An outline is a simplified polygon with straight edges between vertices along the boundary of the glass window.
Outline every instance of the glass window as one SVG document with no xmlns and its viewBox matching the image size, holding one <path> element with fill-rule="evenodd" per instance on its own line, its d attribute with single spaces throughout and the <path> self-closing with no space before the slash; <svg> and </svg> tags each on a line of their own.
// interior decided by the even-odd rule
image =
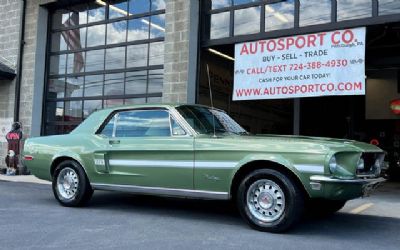
<svg viewBox="0 0 400 250">
<path fill-rule="evenodd" d="M 115 116 L 113 116 L 110 120 L 104 127 L 100 134 L 108 137 L 113 137 L 114 128 L 115 120 Z"/>
<path fill-rule="evenodd" d="M 55 32 L 57 33 L 53 33 L 51 39 L 51 52 L 55 52 L 67 50 L 68 48 L 67 43 L 64 36 L 63 36 L 61 32 Z"/>
<path fill-rule="evenodd" d="M 337 9 L 338 7 L 337 14 L 337 19 L 338 21 L 354 19 L 358 19 L 372 16 L 372 0 L 337 0 Z"/>
<path fill-rule="evenodd" d="M 172 135 L 177 136 L 187 135 L 186 134 L 186 133 L 184 129 L 171 117 L 171 125 Z"/>
<path fill-rule="evenodd" d="M 50 122 L 63 121 L 64 115 L 64 102 L 49 102 L 46 108 L 46 121 Z"/>
<path fill-rule="evenodd" d="M 84 79 L 84 77 L 68 77 L 66 83 L 66 97 L 82 97 L 83 93 Z"/>
<path fill-rule="evenodd" d="M 115 22 L 107 25 L 107 44 L 111 44 L 122 43 L 126 42 L 126 38 L 127 34 L 126 35 L 127 29 L 127 21 L 122 21 L 118 22 Z"/>
<path fill-rule="evenodd" d="M 124 99 L 125 105 L 129 105 L 142 104 L 146 103 L 146 98 L 129 98 L 131 99 L 125 99 L 125 101 Z"/>
<path fill-rule="evenodd" d="M 215 39 L 227 37 L 229 36 L 230 18 L 230 12 L 221 12 L 223 13 L 213 14 L 212 13 L 211 18 L 210 37 L 211 39 Z"/>
<path fill-rule="evenodd" d="M 128 29 L 128 41 L 132 41 L 148 39 L 149 37 L 149 26 L 150 22 L 148 17 L 144 17 L 142 18 L 129 20 Z"/>
<path fill-rule="evenodd" d="M 124 100 L 122 99 L 107 99 L 105 100 L 104 101 L 104 108 L 111 108 L 117 106 L 122 106 L 124 104 Z"/>
<path fill-rule="evenodd" d="M 97 25 L 88 27 L 87 30 L 87 47 L 91 47 L 105 45 L 105 41 L 106 25 L 102 24 L 103 25 Z"/>
<path fill-rule="evenodd" d="M 87 6 L 86 4 L 83 4 L 79 5 L 70 7 L 72 13 L 74 13 L 78 15 L 79 16 L 78 20 L 79 20 L 78 24 L 81 25 L 87 24 L 88 17 L 87 12 Z"/>
<path fill-rule="evenodd" d="M 105 20 L 105 17 L 106 9 L 104 5 L 99 5 L 99 2 L 97 2 L 89 5 L 88 16 L 88 22 L 90 23 L 97 22 Z"/>
<path fill-rule="evenodd" d="M 87 96 L 101 96 L 103 95 L 103 91 L 104 75 L 90 75 L 85 77 L 85 86 L 84 95 Z"/>
<path fill-rule="evenodd" d="M 64 31 L 63 30 L 62 35 L 66 42 L 69 50 L 79 50 L 83 48 L 85 48 L 86 42 L 85 44 L 86 36 L 86 28 L 83 28 L 79 29 L 75 29 Z"/>
<path fill-rule="evenodd" d="M 148 111 L 131 111 L 121 112 L 118 114 L 116 130 L 115 137 L 160 137 L 171 136 L 170 125 L 170 117 L 168 112 L 163 110 L 150 110 Z"/>
<path fill-rule="evenodd" d="M 149 60 L 149 65 L 163 65 L 164 63 L 164 42 L 157 42 L 155 43 L 150 43 Z"/>
<path fill-rule="evenodd" d="M 160 14 L 162 15 L 151 16 L 150 29 L 150 38 L 154 38 L 163 37 L 165 36 L 165 14 Z"/>
<path fill-rule="evenodd" d="M 269 31 L 276 30 L 293 28 L 294 26 L 294 2 L 292 1 L 284 1 L 286 2 L 281 2 L 274 4 L 266 5 L 265 8 L 265 31 Z"/>
<path fill-rule="evenodd" d="M 237 35 L 251 34 L 260 32 L 260 13 L 261 7 L 252 7 L 250 8 L 243 9 L 237 10 L 235 11 L 234 22 L 234 34 Z"/>
<path fill-rule="evenodd" d="M 163 91 L 163 83 L 164 77 L 163 70 L 150 70 L 149 73 L 148 93 L 162 93 Z"/>
<path fill-rule="evenodd" d="M 58 75 L 65 74 L 66 72 L 66 56 L 65 54 L 63 55 L 55 55 L 50 57 L 50 75 Z"/>
<path fill-rule="evenodd" d="M 130 0 L 129 3 L 129 12 L 131 15 L 134 14 L 138 14 L 145 13 L 150 11 L 150 0 Z"/>
<path fill-rule="evenodd" d="M 83 72 L 84 70 L 85 63 L 84 52 L 79 52 L 77 53 L 68 54 L 67 57 L 67 74 L 78 73 Z"/>
<path fill-rule="evenodd" d="M 82 101 L 68 101 L 66 102 L 65 103 L 65 114 L 64 121 L 74 122 L 78 122 L 78 123 L 82 121 Z"/>
<path fill-rule="evenodd" d="M 134 72 L 127 72 L 126 75 L 126 85 L 125 94 L 144 94 L 146 93 L 147 83 L 147 71 L 136 71 Z"/>
<path fill-rule="evenodd" d="M 105 65 L 107 70 L 116 69 L 121 69 L 125 67 L 125 55 L 126 47 L 118 47 L 116 48 L 111 48 L 106 50 L 106 63 Z"/>
<path fill-rule="evenodd" d="M 86 54 L 86 64 L 85 71 L 88 72 L 95 71 L 104 70 L 104 49 L 100 49 L 102 50 L 95 50 L 87 51 Z"/>
<path fill-rule="evenodd" d="M 229 7 L 231 4 L 231 0 L 211 0 L 211 8 L 214 9 L 218 9 L 226 7 Z"/>
<path fill-rule="evenodd" d="M 61 10 L 57 10 L 52 16 L 52 28 L 55 29 L 65 28 L 65 24 L 66 26 L 68 23 L 70 13 L 68 10 L 62 9 Z"/>
<path fill-rule="evenodd" d="M 47 97 L 53 99 L 60 98 L 64 98 L 65 94 L 65 78 L 59 78 L 55 79 L 49 79 L 48 89 L 48 93 Z"/>
<path fill-rule="evenodd" d="M 51 25 L 48 58 L 46 72 L 48 72 L 46 86 L 45 117 L 45 134 L 67 133 L 74 128 L 93 111 L 105 107 L 109 107 L 150 102 L 161 102 L 164 57 L 165 15 L 166 0 L 103 0 L 73 5 L 69 5 L 67 9 L 51 10 Z M 161 70 L 149 70 L 155 66 Z M 149 42 L 156 38 L 158 42 Z M 127 42 L 135 42 L 127 46 Z M 137 16 L 132 20 L 132 14 Z"/>
<path fill-rule="evenodd" d="M 86 118 L 91 114 L 94 112 L 102 109 L 102 100 L 85 100 L 84 103 L 84 108 L 83 112 L 84 118 Z"/>
<path fill-rule="evenodd" d="M 123 95 L 124 93 L 124 73 L 118 73 L 116 74 L 109 74 L 105 75 L 105 80 L 104 95 L 107 96 Z"/>
<path fill-rule="evenodd" d="M 152 0 L 151 3 L 152 3 L 151 10 L 154 11 L 161 10 L 165 10 L 166 6 L 165 0 Z"/>
<path fill-rule="evenodd" d="M 316 25 L 317 24 L 327 23 L 331 22 L 331 0 L 301 0 L 300 3 L 300 26 Z"/>
<path fill-rule="evenodd" d="M 233 4 L 236 5 L 244 4 L 259 1 L 257 0 L 233 0 Z"/>
<path fill-rule="evenodd" d="M 109 19 L 124 17 L 128 15 L 128 1 L 124 0 L 125 1 L 118 0 L 114 0 L 112 1 L 108 1 L 110 5 L 109 6 Z"/>
<path fill-rule="evenodd" d="M 148 50 L 148 44 L 141 44 L 137 45 L 132 45 L 127 47 L 127 68 L 136 67 L 142 67 L 146 66 L 147 62 Z"/>
<path fill-rule="evenodd" d="M 379 0 L 379 15 L 385 15 L 396 14 L 400 13 L 400 1 L 398 0 Z"/>
</svg>

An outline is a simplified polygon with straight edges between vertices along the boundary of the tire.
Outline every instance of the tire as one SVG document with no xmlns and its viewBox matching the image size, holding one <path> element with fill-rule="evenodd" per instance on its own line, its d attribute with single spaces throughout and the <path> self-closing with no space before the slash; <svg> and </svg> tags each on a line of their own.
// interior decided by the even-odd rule
<svg viewBox="0 0 400 250">
<path fill-rule="evenodd" d="M 93 190 L 83 169 L 77 162 L 71 160 L 67 160 L 62 162 L 56 167 L 53 178 L 52 183 L 52 187 L 54 195 L 58 202 L 62 205 L 68 207 L 77 207 L 85 205 L 91 198 L 93 193 Z M 66 179 L 68 181 L 62 181 Z"/>
<path fill-rule="evenodd" d="M 308 201 L 307 208 L 307 212 L 310 216 L 317 217 L 325 217 L 330 216 L 342 209 L 345 205 L 347 201 L 348 200 L 337 200 L 317 199 L 312 199 Z"/>
<path fill-rule="evenodd" d="M 236 199 L 239 212 L 246 222 L 253 228 L 260 231 L 276 233 L 280 233 L 286 231 L 296 224 L 301 219 L 304 209 L 304 203 L 305 197 L 301 189 L 292 178 L 278 171 L 270 169 L 260 169 L 252 172 L 244 178 L 239 186 Z"/>
</svg>

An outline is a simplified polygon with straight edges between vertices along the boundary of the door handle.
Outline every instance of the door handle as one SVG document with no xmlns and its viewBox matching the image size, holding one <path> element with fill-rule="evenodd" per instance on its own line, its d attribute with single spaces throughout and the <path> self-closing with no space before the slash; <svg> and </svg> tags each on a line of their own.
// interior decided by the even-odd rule
<svg viewBox="0 0 400 250">
<path fill-rule="evenodd" d="M 109 144 L 111 145 L 120 144 L 120 140 L 109 140 Z"/>
</svg>

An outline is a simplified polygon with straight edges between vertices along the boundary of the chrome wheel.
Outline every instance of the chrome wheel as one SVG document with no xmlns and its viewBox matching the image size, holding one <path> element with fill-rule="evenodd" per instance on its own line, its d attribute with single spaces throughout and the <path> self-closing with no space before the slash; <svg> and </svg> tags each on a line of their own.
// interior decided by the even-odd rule
<svg viewBox="0 0 400 250">
<path fill-rule="evenodd" d="M 76 196 L 78 189 L 79 184 L 79 180 L 78 175 L 74 169 L 67 167 L 61 170 L 57 178 L 57 192 L 61 198 L 68 200 L 72 199 Z"/>
<path fill-rule="evenodd" d="M 283 213 L 285 209 L 285 197 L 284 193 L 278 184 L 270 180 L 262 179 L 255 182 L 248 188 L 247 195 L 247 206 L 251 214 L 259 220 L 263 222 L 273 222 L 279 219 Z"/>
</svg>

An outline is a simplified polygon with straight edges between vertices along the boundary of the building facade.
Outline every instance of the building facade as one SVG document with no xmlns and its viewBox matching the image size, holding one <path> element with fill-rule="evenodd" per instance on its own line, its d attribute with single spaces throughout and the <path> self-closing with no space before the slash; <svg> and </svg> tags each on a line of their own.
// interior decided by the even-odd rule
<svg viewBox="0 0 400 250">
<path fill-rule="evenodd" d="M 397 138 L 387 143 L 394 151 L 398 150 L 400 127 L 397 116 L 381 105 L 393 99 L 400 98 L 398 89 L 400 60 L 398 32 L 400 28 L 400 2 L 395 0 L 180 0 L 94 0 L 90 1 L 42 0 L 0 0 L 0 54 L 1 72 L 7 76 L 0 77 L 0 124 L 9 124 L 14 120 L 21 121 L 26 137 L 68 133 L 95 110 L 112 106 L 151 102 L 210 103 L 208 77 L 212 84 L 215 106 L 225 109 L 247 129 L 255 133 L 277 133 L 345 137 L 367 141 L 373 137 L 384 140 L 390 137 Z M 366 61 L 367 95 L 360 97 L 325 97 L 317 98 L 246 101 L 232 102 L 235 54 L 234 46 L 239 43 L 351 28 L 367 27 Z M 1 140 L 0 165 L 4 162 L 6 143 Z M 205 70 L 209 65 L 209 76 Z"/>
</svg>

